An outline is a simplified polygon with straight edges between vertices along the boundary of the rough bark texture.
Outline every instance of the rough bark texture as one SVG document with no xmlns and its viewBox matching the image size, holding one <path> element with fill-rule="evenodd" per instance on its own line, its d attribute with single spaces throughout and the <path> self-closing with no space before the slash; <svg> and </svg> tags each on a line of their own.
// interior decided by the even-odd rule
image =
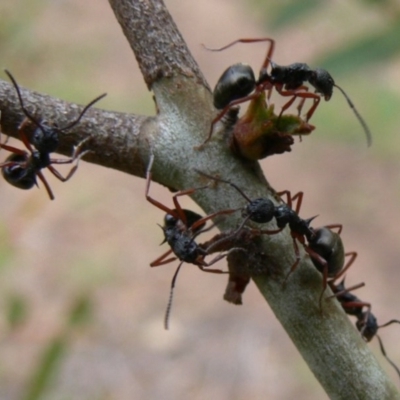
<svg viewBox="0 0 400 400">
<path fill-rule="evenodd" d="M 257 163 L 245 163 L 230 153 L 223 139 L 218 135 L 201 151 L 194 150 L 194 146 L 200 144 L 207 134 L 214 111 L 209 88 L 161 0 L 108 0 L 134 52 L 148 87 L 153 90 L 159 112 L 156 117 L 144 117 L 93 109 L 89 110 L 82 122 L 62 136 L 61 154 L 70 154 L 72 145 L 89 136 L 91 152 L 85 160 L 143 177 L 150 153 L 154 154 L 153 179 L 172 188 L 183 189 L 202 185 L 205 181 L 193 169 L 198 169 L 213 174 L 219 174 L 245 188 L 249 198 L 268 197 L 277 202 L 275 193 L 263 176 Z M 324 302 L 324 311 L 322 316 L 317 303 L 322 285 L 320 275 L 306 257 L 290 278 L 286 289 L 282 290 L 283 278 L 294 261 L 292 240 L 287 229 L 281 233 L 273 236 L 264 235 L 258 261 L 260 265 L 254 270 L 252 278 L 321 384 L 332 399 L 399 399 L 399 394 L 336 301 Z M 42 118 L 63 126 L 79 113 L 77 106 L 23 89 L 22 94 L 29 109 L 40 114 Z M 243 198 L 225 184 L 217 187 L 197 192 L 194 198 L 208 214 L 222 209 L 243 207 Z M 0 82 L 0 103 L 3 133 L 18 137 L 17 128 L 23 117 L 13 89 L 7 82 Z M 222 230 L 234 228 L 240 221 L 240 215 L 223 219 L 219 226 Z"/>
</svg>

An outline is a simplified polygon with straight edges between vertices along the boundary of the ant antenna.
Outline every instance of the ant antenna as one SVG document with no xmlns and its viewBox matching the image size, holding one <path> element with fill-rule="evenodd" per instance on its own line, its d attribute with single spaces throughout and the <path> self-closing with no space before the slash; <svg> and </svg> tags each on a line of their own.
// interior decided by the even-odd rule
<svg viewBox="0 0 400 400">
<path fill-rule="evenodd" d="M 40 122 L 28 112 L 24 105 L 21 93 L 18 85 L 15 79 L 9 71 L 5 68 L 5 72 L 11 81 L 17 93 L 19 100 L 21 108 L 25 116 L 35 124 L 44 132 L 44 129 Z M 62 128 L 54 128 L 55 130 L 60 131 L 66 130 L 70 128 L 78 123 L 89 108 L 94 104 L 106 96 L 108 94 L 104 93 L 97 97 L 85 106 L 81 112 L 76 120 L 68 124 Z"/>
<path fill-rule="evenodd" d="M 61 131 L 66 130 L 79 123 L 79 122 L 88 109 L 94 104 L 103 98 L 107 95 L 107 93 L 103 93 L 103 94 L 97 97 L 86 105 L 79 115 L 77 119 L 69 124 L 61 128 L 56 128 L 56 130 Z"/>
<path fill-rule="evenodd" d="M 172 306 L 173 294 L 173 292 L 175 285 L 178 273 L 180 269 L 183 264 L 183 260 L 177 268 L 172 280 L 171 285 L 169 298 L 165 314 L 164 321 L 164 327 L 167 331 L 169 328 L 169 319 Z"/>
<path fill-rule="evenodd" d="M 193 169 L 199 174 L 216 181 L 218 182 L 222 182 L 228 184 L 239 192 L 242 196 L 244 198 L 250 203 L 252 202 L 250 198 L 235 184 L 227 180 L 223 179 L 219 177 L 212 176 L 208 174 L 197 169 Z"/>
<path fill-rule="evenodd" d="M 6 69 L 4 71 L 7 75 L 11 81 L 17 93 L 17 94 L 21 108 L 24 114 L 28 119 L 32 121 L 43 131 L 44 131 L 44 129 L 39 121 L 31 115 L 25 107 L 24 104 L 22 96 L 18 85 L 15 79 L 10 72 Z"/>
<path fill-rule="evenodd" d="M 340 90 L 344 96 L 348 103 L 350 107 L 353 111 L 363 128 L 366 135 L 368 148 L 370 145 L 371 147 L 372 141 L 372 135 L 370 130 L 366 123 L 358 111 L 349 97 L 343 89 L 339 86 L 335 84 L 333 85 Z"/>
<path fill-rule="evenodd" d="M 400 325 L 400 321 L 395 319 L 393 319 L 391 320 L 386 323 L 382 325 L 378 326 L 378 328 L 382 328 L 387 326 L 393 323 L 399 323 Z"/>
</svg>

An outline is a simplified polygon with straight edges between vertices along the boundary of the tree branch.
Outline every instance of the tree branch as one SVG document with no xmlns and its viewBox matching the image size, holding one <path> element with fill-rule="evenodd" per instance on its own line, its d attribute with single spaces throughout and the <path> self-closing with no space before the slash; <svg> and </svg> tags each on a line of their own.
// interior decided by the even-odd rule
<svg viewBox="0 0 400 400">
<path fill-rule="evenodd" d="M 201 152 L 193 149 L 205 139 L 214 113 L 209 88 L 161 0 L 109 0 L 111 5 L 134 52 L 148 87 L 154 92 L 159 112 L 156 117 L 144 117 L 93 109 L 89 111 L 79 124 L 61 138 L 60 153 L 71 154 L 70 146 L 91 135 L 89 161 L 142 177 L 151 151 L 154 155 L 153 178 L 164 185 L 178 189 L 200 186 L 205 180 L 193 170 L 198 169 L 211 174 L 219 174 L 243 187 L 250 198 L 267 197 L 277 203 L 277 196 L 263 176 L 258 163 L 245 163 L 230 152 L 223 139 L 217 135 Z M 249 271 L 256 284 L 317 378 L 332 399 L 400 399 L 398 393 L 337 302 L 333 300 L 324 303 L 324 314 L 320 313 L 318 301 L 322 286 L 321 276 L 305 256 L 297 269 L 291 276 L 286 289 L 282 290 L 283 278 L 294 261 L 292 240 L 287 229 L 282 233 L 272 236 L 264 235 L 258 257 L 259 266 Z M 29 109 L 36 108 L 41 117 L 62 126 L 78 115 L 80 107 L 24 90 L 22 94 Z M 194 198 L 207 213 L 243 206 L 243 199 L 226 185 L 218 185 L 218 187 L 196 192 Z M 3 132 L 17 137 L 17 128 L 23 117 L 13 89 L 6 82 L 0 82 L 0 104 Z M 218 225 L 221 230 L 233 229 L 241 222 L 240 215 L 224 219 Z"/>
</svg>

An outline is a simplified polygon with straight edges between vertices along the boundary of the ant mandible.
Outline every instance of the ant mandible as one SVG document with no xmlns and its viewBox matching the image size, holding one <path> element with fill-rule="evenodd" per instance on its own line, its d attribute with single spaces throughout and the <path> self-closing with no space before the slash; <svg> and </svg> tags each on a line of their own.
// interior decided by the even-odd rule
<svg viewBox="0 0 400 400">
<path fill-rule="evenodd" d="M 237 211 L 232 209 L 219 211 L 203 217 L 196 213 L 182 208 L 179 203 L 178 197 L 192 194 L 198 190 L 207 188 L 209 186 L 184 190 L 173 195 L 174 210 L 168 207 L 149 196 L 149 192 L 152 174 L 151 172 L 154 156 L 151 155 L 146 174 L 146 190 L 145 194 L 146 200 L 166 213 L 164 220 L 164 226 L 161 227 L 164 234 L 164 242 L 168 243 L 170 249 L 155 260 L 149 264 L 153 267 L 164 265 L 179 258 L 180 262 L 173 277 L 171 284 L 170 295 L 164 321 L 164 328 L 168 329 L 169 316 L 172 304 L 173 291 L 180 268 L 184 262 L 196 265 L 200 269 L 205 272 L 214 273 L 225 273 L 224 271 L 217 269 L 204 268 L 211 266 L 226 256 L 230 252 L 219 254 L 209 262 L 205 262 L 205 257 L 213 252 L 213 249 L 220 245 L 219 241 L 211 242 L 206 246 L 202 246 L 195 242 L 196 237 L 212 228 L 204 228 L 207 221 L 220 215 L 232 214 Z M 173 252 L 174 256 L 169 257 Z"/>
<path fill-rule="evenodd" d="M 69 180 L 77 170 L 79 161 L 88 151 L 80 151 L 89 138 L 84 139 L 75 147 L 71 157 L 64 159 L 55 159 L 50 157 L 50 153 L 55 152 L 59 144 L 59 134 L 69 129 L 78 124 L 81 119 L 89 108 L 101 99 L 107 95 L 105 93 L 99 96 L 86 105 L 74 121 L 61 128 L 47 125 L 32 115 L 25 106 L 23 100 L 19 87 L 15 79 L 9 71 L 5 70 L 13 85 L 16 91 L 22 111 L 25 116 L 18 129 L 18 133 L 28 152 L 1 142 L 0 147 L 12 153 L 0 166 L 4 179 L 10 184 L 18 188 L 26 190 L 32 188 L 35 184 L 37 187 L 37 176 L 44 185 L 51 200 L 53 200 L 54 196 L 48 183 L 41 170 L 46 168 L 58 179 L 63 182 Z M 70 164 L 76 161 L 76 163 L 65 177 L 61 175 L 59 171 L 53 167 L 53 164 Z M 28 139 L 28 132 L 31 124 L 34 128 Z"/>
<path fill-rule="evenodd" d="M 312 69 L 305 63 L 294 63 L 287 66 L 279 66 L 271 60 L 276 42 L 270 38 L 257 38 L 255 39 L 238 39 L 218 49 L 206 49 L 212 51 L 222 51 L 238 43 L 269 42 L 269 48 L 261 68 L 258 79 L 256 79 L 252 68 L 248 65 L 240 63 L 228 67 L 217 82 L 213 93 L 214 105 L 220 112 L 212 121 L 208 136 L 203 144 L 209 141 L 212 135 L 215 124 L 234 106 L 255 98 L 264 91 L 268 91 L 270 96 L 273 86 L 281 96 L 293 96 L 282 108 L 280 115 L 293 104 L 296 98 L 302 98 L 298 107 L 299 115 L 306 99 L 313 99 L 314 103 L 306 114 L 306 123 L 311 118 L 320 101 L 320 93 L 326 101 L 330 100 L 334 87 L 340 90 L 362 126 L 366 135 L 368 147 L 372 144 L 372 136 L 369 128 L 349 97 L 343 89 L 335 83 L 331 75 L 325 70 L 320 68 Z M 315 88 L 315 93 L 309 93 L 308 88 L 304 85 L 305 81 Z M 271 64 L 271 73 L 267 70 Z"/>
</svg>

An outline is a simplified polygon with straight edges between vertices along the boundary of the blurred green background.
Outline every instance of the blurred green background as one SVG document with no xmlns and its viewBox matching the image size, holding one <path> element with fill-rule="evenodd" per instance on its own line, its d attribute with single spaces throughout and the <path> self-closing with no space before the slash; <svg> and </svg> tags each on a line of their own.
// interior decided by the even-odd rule
<svg viewBox="0 0 400 400">
<path fill-rule="evenodd" d="M 189 265 L 180 273 L 169 332 L 163 330 L 163 321 L 174 265 L 151 269 L 147 265 L 162 253 L 161 212 L 144 201 L 144 181 L 111 170 L 83 163 L 72 180 L 62 185 L 46 173 L 57 200 L 50 202 L 45 190 L 20 191 L 0 180 L 0 399 L 103 400 L 146 399 L 320 399 L 327 398 L 254 286 L 248 286 L 241 308 L 222 301 L 226 278 L 202 273 Z M 360 253 L 346 280 L 350 285 L 364 280 L 367 286 L 356 295 L 374 305 L 372 309 L 380 323 L 400 317 L 398 308 L 400 223 L 399 201 L 400 197 L 400 137 L 398 130 L 400 119 L 400 5 L 399 1 L 221 1 L 170 1 L 166 3 L 212 88 L 225 68 L 238 61 L 249 63 L 257 72 L 266 54 L 264 44 L 238 45 L 222 53 L 209 53 L 200 44 L 217 48 L 237 38 L 272 37 L 276 40 L 275 62 L 284 65 L 299 61 L 328 69 L 336 81 L 347 92 L 372 129 L 374 144 L 367 150 L 364 133 L 342 95 L 336 90 L 330 102 L 321 102 L 311 121 L 318 129 L 293 146 L 293 152 L 261 161 L 266 175 L 276 190 L 305 191 L 301 216 L 319 215 L 318 224 L 343 223 L 345 248 Z M 154 114 L 154 106 L 129 47 L 107 2 L 69 0 L 19 0 L 0 3 L 0 67 L 10 69 L 21 86 L 83 104 L 104 91 L 109 94 L 97 107 L 135 113 Z M 389 356 L 400 365 L 399 327 L 393 326 L 381 332 Z M 170 205 L 171 195 L 166 189 L 152 185 L 152 196 Z M 376 342 L 370 343 L 373 350 L 397 384 L 399 379 L 381 356 Z M 198 211 L 188 198 L 183 204 Z"/>
</svg>

